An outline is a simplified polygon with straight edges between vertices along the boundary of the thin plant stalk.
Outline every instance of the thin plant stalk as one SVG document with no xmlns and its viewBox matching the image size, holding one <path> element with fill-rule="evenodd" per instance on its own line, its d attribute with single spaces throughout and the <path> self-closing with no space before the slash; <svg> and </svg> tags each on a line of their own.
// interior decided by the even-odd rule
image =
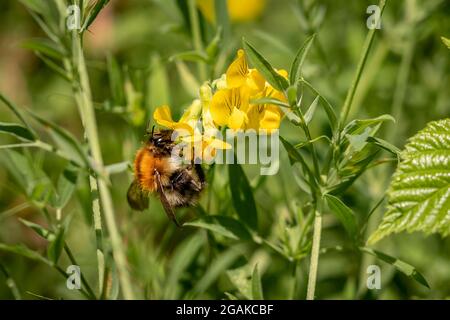
<svg viewBox="0 0 450 320">
<path fill-rule="evenodd" d="M 86 66 L 82 49 L 82 42 L 81 35 L 74 31 L 72 44 L 73 46 L 74 70 L 76 70 L 79 78 L 79 84 L 74 88 L 76 100 L 85 131 L 85 133 L 93 160 L 100 171 L 104 171 L 103 161 L 100 146 L 94 109 Z M 105 172 L 103 177 L 97 177 L 98 192 L 102 209 L 111 240 L 111 245 L 115 262 L 116 264 L 123 295 L 125 299 L 133 299 L 133 294 L 130 280 L 126 264 L 126 256 L 122 244 L 121 237 L 115 219 L 112 198 L 107 183 L 107 175 Z M 94 212 L 94 221 L 100 222 L 99 209 Z M 99 261 L 99 263 L 104 263 L 104 259 Z M 95 227 L 101 228 L 101 224 Z"/>
<path fill-rule="evenodd" d="M 191 29 L 194 49 L 199 52 L 203 52 L 203 47 L 199 19 L 196 3 L 196 0 L 188 0 L 189 15 L 191 24 Z M 206 67 L 204 63 L 198 60 L 198 71 L 201 81 L 205 81 L 207 76 L 207 72 Z"/>
<path fill-rule="evenodd" d="M 315 214 L 313 233 L 313 240 L 311 254 L 309 273 L 306 300 L 314 300 L 316 283 L 318 266 L 320 249 L 321 232 L 322 224 L 322 216 L 320 212 L 316 211 Z"/>
<path fill-rule="evenodd" d="M 372 45 L 375 33 L 377 29 L 373 27 L 368 33 L 365 40 L 362 53 L 351 85 L 347 93 L 344 104 L 342 110 L 340 120 L 341 129 L 347 120 L 359 82 L 367 60 L 368 54 Z M 386 4 L 386 0 L 380 0 L 378 6 L 380 9 L 380 20 Z"/>
</svg>

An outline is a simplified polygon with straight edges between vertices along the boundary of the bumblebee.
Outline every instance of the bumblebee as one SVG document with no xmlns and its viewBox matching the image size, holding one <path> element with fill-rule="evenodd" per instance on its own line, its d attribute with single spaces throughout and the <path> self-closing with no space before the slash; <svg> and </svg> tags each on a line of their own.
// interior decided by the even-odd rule
<svg viewBox="0 0 450 320">
<path fill-rule="evenodd" d="M 147 142 L 137 153 L 134 162 L 134 179 L 129 188 L 127 194 L 127 199 L 131 208 L 135 210 L 142 211 L 148 208 L 150 194 L 154 194 L 159 198 L 168 217 L 178 226 L 180 226 L 176 218 L 174 208 L 185 207 L 195 205 L 205 185 L 205 176 L 200 164 L 194 164 L 193 158 L 190 164 L 181 161 L 179 157 L 174 157 L 172 154 L 175 144 L 173 140 L 173 130 L 163 130 L 156 132 L 152 131 Z"/>
</svg>

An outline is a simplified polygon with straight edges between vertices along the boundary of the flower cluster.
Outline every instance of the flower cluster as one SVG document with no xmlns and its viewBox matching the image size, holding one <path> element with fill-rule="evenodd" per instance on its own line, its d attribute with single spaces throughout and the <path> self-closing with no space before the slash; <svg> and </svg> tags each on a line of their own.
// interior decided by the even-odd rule
<svg viewBox="0 0 450 320">
<path fill-rule="evenodd" d="M 201 141 L 202 149 L 229 149 L 229 144 L 215 138 L 220 129 L 227 128 L 237 131 L 253 129 L 257 132 L 269 133 L 279 128 L 283 113 L 277 105 L 260 103 L 265 98 L 271 98 L 286 102 L 286 98 L 283 93 L 273 88 L 259 72 L 258 70 L 249 68 L 244 51 L 239 49 L 235 60 L 230 64 L 225 74 L 211 83 L 206 83 L 200 87 L 200 99 L 196 99 L 185 111 L 179 121 L 173 120 L 169 106 L 165 105 L 157 108 L 154 113 L 153 118 L 159 125 L 182 132 L 179 136 L 186 142 Z M 287 72 L 283 70 L 277 70 L 280 75 L 287 78 Z"/>
</svg>

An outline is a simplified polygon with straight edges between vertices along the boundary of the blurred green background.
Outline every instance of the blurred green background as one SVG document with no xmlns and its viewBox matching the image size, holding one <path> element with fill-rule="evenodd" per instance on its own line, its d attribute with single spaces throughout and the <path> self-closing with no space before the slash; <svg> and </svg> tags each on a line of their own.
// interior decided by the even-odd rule
<svg viewBox="0 0 450 320">
<path fill-rule="evenodd" d="M 167 102 L 179 115 L 194 97 L 196 85 L 207 79 L 192 80 L 188 75 L 196 75 L 196 64 L 169 59 L 172 55 L 193 49 L 188 23 L 178 7 L 182 0 L 126 0 L 110 2 L 85 35 L 85 50 L 95 104 L 104 160 L 107 165 L 131 161 L 142 140 L 146 121 L 124 112 L 124 108 L 143 111 L 148 120 L 155 107 Z M 294 264 L 266 246 L 224 239 L 190 227 L 178 229 L 166 218 L 157 200 L 153 198 L 149 210 L 142 213 L 131 212 L 126 202 L 126 192 L 132 178 L 132 171 L 126 170 L 112 176 L 112 190 L 116 217 L 126 246 L 130 273 L 137 298 L 149 299 L 168 298 L 196 298 L 219 299 L 227 298 L 225 291 L 242 298 L 246 296 L 235 285 L 226 271 L 253 261 L 258 263 L 265 299 L 304 299 L 306 292 L 308 258 L 301 260 L 297 287 L 293 287 Z M 392 114 L 398 121 L 383 128 L 383 137 L 401 149 L 406 140 L 430 121 L 450 116 L 449 49 L 441 42 L 441 36 L 450 37 L 450 2 L 442 0 L 422 1 L 388 1 L 382 20 L 382 27 L 373 44 L 350 117 L 372 117 L 387 113 Z M 258 1 L 261 11 L 233 23 L 213 74 L 215 79 L 223 73 L 245 37 L 277 68 L 288 69 L 296 51 L 309 34 L 317 32 L 318 36 L 304 67 L 304 75 L 339 112 L 356 68 L 366 33 L 367 8 L 372 1 L 320 1 L 270 0 Z M 377 248 L 412 264 L 426 277 L 432 289 L 421 286 L 389 265 L 352 252 L 331 250 L 321 254 L 316 293 L 321 299 L 421 299 L 450 298 L 450 240 L 416 233 L 390 236 L 377 244 Z M 46 37 L 21 3 L 11 0 L 0 2 L 0 91 L 19 106 L 30 108 L 41 116 L 62 126 L 83 142 L 83 133 L 70 85 L 59 77 L 22 44 L 31 38 Z M 279 174 L 261 180 L 256 167 L 248 166 L 245 172 L 256 189 L 255 194 L 259 217 L 259 235 L 276 243 L 290 242 L 287 232 L 292 213 L 302 204 L 303 192 L 292 178 L 292 171 L 284 149 L 280 149 L 281 163 Z M 6 169 L 4 152 L 0 149 L 0 243 L 21 244 L 44 254 L 48 244 L 17 220 L 21 218 L 45 225 L 42 213 L 27 200 L 21 191 L 24 181 L 17 181 Z M 76 193 L 62 214 L 74 214 L 66 239 L 87 279 L 95 287 L 96 277 L 95 237 L 92 224 L 88 177 L 83 175 L 78 180 Z M 24 298 L 81 298 L 78 292 L 68 290 L 64 280 L 53 268 L 9 253 L 0 252 L 0 264 L 5 267 Z M 388 164 L 368 171 L 346 194 L 345 199 L 363 224 L 370 210 L 384 194 L 395 166 Z M 215 179 L 203 196 L 202 207 L 212 197 L 210 214 L 234 215 L 227 186 L 226 166 L 217 166 Z M 324 217 L 322 248 L 346 244 L 345 231 L 332 215 Z M 55 182 L 67 163 L 49 154 L 31 149 L 32 158 Z M 382 271 L 382 290 L 365 290 L 366 266 L 370 264 L 379 264 Z M 124 88 L 122 95 L 111 89 L 108 70 L 115 59 L 121 72 Z M 313 135 L 327 133 L 326 116 L 320 112 L 313 121 Z M 281 126 L 281 135 L 292 142 L 299 142 L 298 131 L 286 121 Z M 202 18 L 202 33 L 207 43 L 215 36 L 215 26 L 208 19 Z M 0 298 L 13 299 L 4 274 L 0 272 Z M 384 209 L 382 205 L 369 219 L 367 235 L 377 226 Z M 184 209 L 179 213 L 182 221 L 192 220 L 198 213 L 195 209 Z M 15 121 L 13 114 L 0 105 L 0 121 Z M 2 134 L 1 144 L 13 143 L 14 139 Z M 64 269 L 70 262 L 63 256 L 60 264 Z M 244 282 L 248 280 L 245 272 L 236 274 Z M 229 248 L 236 248 L 242 255 L 230 254 Z M 114 293 L 114 276 L 110 282 Z"/>
</svg>

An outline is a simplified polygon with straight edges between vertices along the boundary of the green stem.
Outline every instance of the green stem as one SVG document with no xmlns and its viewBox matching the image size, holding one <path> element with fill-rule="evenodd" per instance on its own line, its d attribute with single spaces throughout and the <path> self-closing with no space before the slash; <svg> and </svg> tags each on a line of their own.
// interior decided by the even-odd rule
<svg viewBox="0 0 450 320">
<path fill-rule="evenodd" d="M 94 300 L 96 297 L 92 289 L 83 274 L 82 271 L 80 276 L 82 284 L 86 287 L 87 292 Z M 65 244 L 64 247 L 64 249 L 69 259 L 73 265 L 79 265 L 76 260 L 67 244 Z"/>
<path fill-rule="evenodd" d="M 191 24 L 191 29 L 193 41 L 194 49 L 199 52 L 203 52 L 203 47 L 201 34 L 198 13 L 196 4 L 196 0 L 188 0 L 189 15 Z M 205 81 L 207 78 L 207 72 L 205 64 L 201 61 L 198 61 L 198 68 L 199 76 L 201 81 Z"/>
<path fill-rule="evenodd" d="M 85 135 L 89 145 L 90 150 L 93 160 L 100 171 L 104 171 L 103 161 L 100 146 L 94 109 L 87 70 L 82 49 L 82 40 L 80 35 L 75 30 L 73 33 L 73 49 L 74 68 L 79 78 L 79 84 L 74 87 L 75 98 L 77 103 L 85 131 Z M 133 299 L 133 294 L 130 280 L 126 264 L 126 256 L 122 244 L 121 237 L 115 219 L 112 198 L 107 183 L 108 176 L 105 172 L 105 177 L 97 177 L 96 181 L 98 186 L 100 201 L 104 216 L 111 240 L 111 245 L 115 262 L 116 264 L 123 295 L 125 299 Z M 94 209 L 94 221 L 101 222 L 100 210 Z M 105 260 L 99 259 L 99 269 L 103 269 L 101 265 Z M 97 224 L 96 227 L 101 229 L 101 224 Z M 103 283 L 103 279 L 99 279 L 100 283 Z"/>
<path fill-rule="evenodd" d="M 351 108 L 356 91 L 363 71 L 367 60 L 368 54 L 372 45 L 375 33 L 377 29 L 375 28 L 369 31 L 366 37 L 362 52 L 351 86 L 348 91 L 342 110 L 340 120 L 340 127 L 342 128 L 346 121 Z M 380 0 L 378 6 L 380 9 L 380 20 L 387 0 Z"/>
<path fill-rule="evenodd" d="M 313 239 L 310 264 L 308 281 L 307 292 L 307 300 L 314 300 L 316 282 L 317 276 L 318 264 L 320 248 L 321 233 L 322 221 L 322 216 L 320 212 L 316 211 L 315 214 L 313 234 Z"/>
</svg>

